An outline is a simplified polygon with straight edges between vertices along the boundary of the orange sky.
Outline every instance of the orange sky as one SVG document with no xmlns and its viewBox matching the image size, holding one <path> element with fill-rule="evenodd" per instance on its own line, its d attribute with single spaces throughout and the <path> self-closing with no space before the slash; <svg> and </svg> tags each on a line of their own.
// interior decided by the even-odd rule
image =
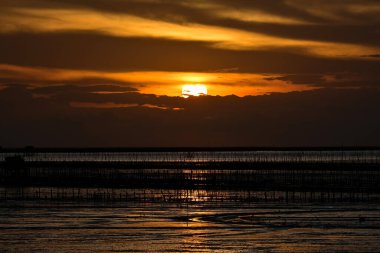
<svg viewBox="0 0 380 253">
<path fill-rule="evenodd" d="M 65 146 L 69 147 L 148 146 L 339 146 L 379 145 L 380 108 L 380 1 L 371 0 L 132 0 L 0 0 L 0 146 Z M 182 96 L 183 85 L 207 85 L 208 96 Z"/>
<path fill-rule="evenodd" d="M 0 81 L 5 84 L 9 82 L 27 83 L 31 85 L 54 85 L 68 83 L 72 84 L 77 81 L 100 79 L 110 83 L 126 83 L 143 93 L 174 96 L 180 95 L 182 86 L 186 84 L 202 84 L 207 86 L 210 95 L 257 95 L 281 92 L 302 91 L 340 84 L 342 75 L 355 76 L 355 81 L 371 82 L 378 79 L 372 71 L 378 64 L 380 45 L 370 30 L 379 23 L 380 6 L 379 2 L 354 0 L 347 3 L 339 1 L 324 1 L 308 2 L 296 0 L 276 1 L 268 3 L 253 1 L 240 2 L 207 0 L 203 1 L 177 1 L 173 2 L 141 0 L 120 2 L 116 0 L 104 1 L 73 0 L 55 1 L 39 0 L 31 2 L 27 0 L 0 0 L 0 53 Z M 86 82 L 80 81 L 80 85 L 93 85 L 91 81 Z M 334 76 L 333 81 L 326 79 L 325 76 Z"/>
<path fill-rule="evenodd" d="M 7 72 L 6 77 L 22 81 L 25 77 L 37 86 L 45 86 L 40 82 L 46 83 L 53 82 L 59 85 L 68 81 L 79 80 L 83 78 L 102 78 L 111 80 L 137 84 L 136 87 L 140 92 L 152 94 L 174 96 L 180 96 L 183 85 L 202 84 L 208 87 L 208 95 L 220 95 L 222 96 L 235 94 L 239 96 L 268 94 L 272 92 L 284 92 L 309 90 L 314 88 L 306 85 L 295 85 L 285 81 L 277 80 L 266 80 L 272 74 L 232 73 L 224 73 L 220 72 L 216 73 L 170 72 L 162 72 L 155 71 L 147 72 L 143 71 L 135 72 L 112 72 L 86 71 L 57 69 L 35 68 L 20 67 L 9 65 L 0 65 L 0 70 Z"/>
</svg>

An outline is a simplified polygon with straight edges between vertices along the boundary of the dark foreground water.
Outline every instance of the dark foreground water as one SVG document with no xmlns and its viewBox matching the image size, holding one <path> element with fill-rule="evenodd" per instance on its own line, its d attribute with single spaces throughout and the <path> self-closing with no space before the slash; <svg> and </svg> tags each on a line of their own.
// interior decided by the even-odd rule
<svg viewBox="0 0 380 253">
<path fill-rule="evenodd" d="M 168 152 L 37 152 L 0 152 L 0 252 L 202 252 L 314 252 L 380 252 L 380 150 L 313 151 L 309 150 L 294 151 Z"/>
<path fill-rule="evenodd" d="M 207 206 L 196 203 L 177 205 L 172 203 L 114 204 L 75 203 L 49 202 L 8 201 L 0 204 L 0 252 L 380 252 L 380 205 L 370 204 L 271 204 L 267 203 L 257 204 L 225 203 L 218 205 Z"/>
</svg>

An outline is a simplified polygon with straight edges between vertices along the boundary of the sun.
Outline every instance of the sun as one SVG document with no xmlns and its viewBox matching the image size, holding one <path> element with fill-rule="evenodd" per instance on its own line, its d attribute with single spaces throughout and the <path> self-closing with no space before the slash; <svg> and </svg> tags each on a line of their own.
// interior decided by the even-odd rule
<svg viewBox="0 0 380 253">
<path fill-rule="evenodd" d="M 207 95 L 207 88 L 205 85 L 199 84 L 187 84 L 182 86 L 182 96 L 185 98 L 187 98 L 191 96 L 198 96 Z"/>
</svg>

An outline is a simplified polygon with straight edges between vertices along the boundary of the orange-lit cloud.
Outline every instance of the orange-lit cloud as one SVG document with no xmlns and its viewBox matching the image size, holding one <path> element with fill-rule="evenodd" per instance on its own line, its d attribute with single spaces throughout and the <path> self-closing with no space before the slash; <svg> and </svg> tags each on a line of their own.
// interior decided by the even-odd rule
<svg viewBox="0 0 380 253">
<path fill-rule="evenodd" d="M 126 14 L 104 13 L 86 9 L 23 8 L 10 8 L 0 16 L 0 21 L 3 25 L 0 28 L 0 32 L 9 33 L 23 31 L 46 32 L 71 31 L 87 31 L 103 33 L 115 36 L 130 37 L 141 37 L 164 38 L 178 40 L 203 41 L 212 43 L 216 47 L 238 50 L 293 47 L 303 48 L 303 51 L 316 55 L 326 57 L 358 57 L 380 53 L 380 48 L 372 46 L 312 40 L 284 38 L 256 32 L 218 26 L 193 23 L 177 23 L 151 19 Z M 286 24 L 299 21 L 278 17 L 274 17 L 268 14 L 222 10 L 216 12 L 216 15 L 239 19 L 245 21 L 252 19 L 258 19 L 262 21 L 269 20 Z M 319 11 L 316 8 L 312 11 Z"/>
<path fill-rule="evenodd" d="M 152 94 L 174 96 L 181 96 L 182 86 L 186 84 L 202 84 L 207 86 L 209 95 L 221 95 L 221 96 L 234 94 L 239 96 L 268 94 L 274 92 L 284 92 L 310 90 L 315 88 L 308 85 L 296 84 L 296 85 L 280 80 L 267 78 L 274 76 L 269 74 L 265 75 L 261 74 L 243 73 L 225 73 L 221 72 L 205 73 L 175 72 L 149 71 L 127 72 L 109 72 L 68 70 L 60 69 L 32 68 L 8 65 L 0 65 L 0 78 L 9 78 L 20 81 L 27 80 L 31 83 L 39 86 L 50 82 L 63 84 L 68 81 L 75 83 L 75 80 L 80 80 L 84 78 L 103 78 L 109 80 L 121 81 L 133 84 L 140 92 Z"/>
<path fill-rule="evenodd" d="M 100 103 L 86 102 L 72 101 L 74 102 L 70 102 L 70 106 L 78 108 L 83 108 L 102 109 L 106 109 L 127 108 L 138 108 L 138 107 L 142 108 L 146 108 L 164 110 L 169 110 L 178 111 L 183 110 L 183 108 L 175 107 L 160 106 L 151 104 L 130 104 L 114 103 L 110 102 Z"/>
<path fill-rule="evenodd" d="M 231 8 L 222 4 L 214 2 L 212 3 L 191 1 L 182 3 L 182 4 L 192 8 L 196 8 L 202 10 L 212 13 L 218 17 L 230 19 L 234 19 L 248 22 L 259 23 L 285 24 L 288 25 L 300 25 L 311 24 L 307 21 L 296 18 L 288 17 L 274 14 L 260 10 L 249 9 L 243 8 Z"/>
</svg>

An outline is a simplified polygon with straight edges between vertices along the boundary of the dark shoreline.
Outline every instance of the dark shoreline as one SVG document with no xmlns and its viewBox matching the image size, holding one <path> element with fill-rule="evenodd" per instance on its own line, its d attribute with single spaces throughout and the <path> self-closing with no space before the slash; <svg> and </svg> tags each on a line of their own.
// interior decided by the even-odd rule
<svg viewBox="0 0 380 253">
<path fill-rule="evenodd" d="M 0 153 L 30 153 L 47 152 L 51 153 L 60 152 L 67 152 L 72 153 L 79 152 L 77 153 L 86 152 L 191 152 L 214 151 L 367 151 L 371 151 L 380 150 L 380 146 L 330 146 L 322 147 L 324 146 L 306 147 L 272 147 L 268 146 L 264 147 L 40 147 L 29 146 L 21 148 L 8 148 L 4 147 L 0 148 Z"/>
</svg>

